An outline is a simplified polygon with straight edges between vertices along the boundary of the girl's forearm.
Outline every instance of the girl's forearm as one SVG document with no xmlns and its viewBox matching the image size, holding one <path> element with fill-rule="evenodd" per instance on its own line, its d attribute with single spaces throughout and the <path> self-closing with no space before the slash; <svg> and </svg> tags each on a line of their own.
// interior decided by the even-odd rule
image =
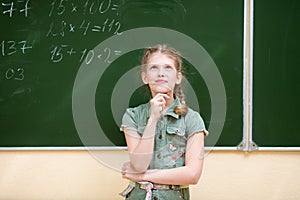
<svg viewBox="0 0 300 200">
<path fill-rule="evenodd" d="M 129 152 L 131 164 L 136 171 L 139 172 L 145 172 L 147 169 L 151 161 L 153 153 L 156 127 L 156 121 L 150 118 L 149 119 L 143 133 L 142 137 L 140 137 L 138 142 L 134 149 Z"/>
<path fill-rule="evenodd" d="M 200 178 L 202 170 L 202 164 L 201 162 L 201 166 L 196 169 L 190 166 L 184 166 L 176 168 L 169 169 L 153 170 L 149 170 L 145 173 L 143 177 L 144 181 L 148 181 L 154 183 L 160 184 L 177 185 L 182 185 L 197 184 L 197 183 Z"/>
</svg>

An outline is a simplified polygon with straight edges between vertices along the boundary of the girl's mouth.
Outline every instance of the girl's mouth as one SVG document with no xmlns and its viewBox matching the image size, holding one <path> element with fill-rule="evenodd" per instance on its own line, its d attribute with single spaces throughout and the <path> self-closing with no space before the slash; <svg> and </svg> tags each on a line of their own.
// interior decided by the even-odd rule
<svg viewBox="0 0 300 200">
<path fill-rule="evenodd" d="M 154 81 L 156 82 L 154 83 L 162 84 L 163 83 L 167 83 L 167 81 L 165 80 L 159 79 Z"/>
</svg>

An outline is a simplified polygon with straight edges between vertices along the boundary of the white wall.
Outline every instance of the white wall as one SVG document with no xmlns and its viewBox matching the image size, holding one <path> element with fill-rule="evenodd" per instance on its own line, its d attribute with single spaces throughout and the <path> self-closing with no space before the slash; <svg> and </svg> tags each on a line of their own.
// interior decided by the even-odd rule
<svg viewBox="0 0 300 200">
<path fill-rule="evenodd" d="M 122 180 L 119 171 L 109 166 L 105 166 L 89 153 L 85 151 L 0 151 L 0 200 L 17 199 L 44 199 L 62 200 L 69 199 L 82 199 L 86 200 L 93 199 L 107 200 L 114 199 L 118 200 L 121 199 L 118 194 L 127 184 L 127 180 Z M 261 200 L 296 200 L 300 199 L 300 172 L 299 168 L 300 164 L 300 152 L 278 152 L 262 151 L 249 153 L 237 151 L 211 151 L 206 158 L 203 173 L 201 179 L 197 185 L 191 187 L 191 192 L 192 200 Z M 101 151 L 101 158 L 115 160 L 116 165 L 120 164 L 125 156 L 126 152 L 122 151 Z"/>
</svg>

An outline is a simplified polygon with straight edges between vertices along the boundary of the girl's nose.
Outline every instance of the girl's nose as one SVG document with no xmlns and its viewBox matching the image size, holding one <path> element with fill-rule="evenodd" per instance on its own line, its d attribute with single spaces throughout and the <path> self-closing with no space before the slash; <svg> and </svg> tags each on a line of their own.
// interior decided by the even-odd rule
<svg viewBox="0 0 300 200">
<path fill-rule="evenodd" d="M 165 76 L 164 69 L 164 68 L 160 66 L 158 72 L 158 74 L 160 77 Z"/>
</svg>

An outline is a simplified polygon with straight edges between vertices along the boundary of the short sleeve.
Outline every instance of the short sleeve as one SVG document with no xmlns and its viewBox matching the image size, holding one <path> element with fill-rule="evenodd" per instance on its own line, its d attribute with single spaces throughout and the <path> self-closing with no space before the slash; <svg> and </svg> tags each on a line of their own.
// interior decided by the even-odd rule
<svg viewBox="0 0 300 200">
<path fill-rule="evenodd" d="M 185 119 L 186 121 L 186 128 L 187 138 L 191 137 L 192 135 L 196 133 L 201 132 L 203 131 L 206 137 L 208 135 L 208 131 L 207 131 L 203 120 L 199 113 L 193 110 L 189 110 L 188 114 L 187 114 Z"/>
<path fill-rule="evenodd" d="M 124 114 L 122 119 L 122 123 L 120 129 L 122 131 L 123 131 L 125 127 L 132 130 L 137 130 L 137 120 L 136 111 L 135 113 L 134 108 L 127 108 L 125 113 Z"/>
</svg>

